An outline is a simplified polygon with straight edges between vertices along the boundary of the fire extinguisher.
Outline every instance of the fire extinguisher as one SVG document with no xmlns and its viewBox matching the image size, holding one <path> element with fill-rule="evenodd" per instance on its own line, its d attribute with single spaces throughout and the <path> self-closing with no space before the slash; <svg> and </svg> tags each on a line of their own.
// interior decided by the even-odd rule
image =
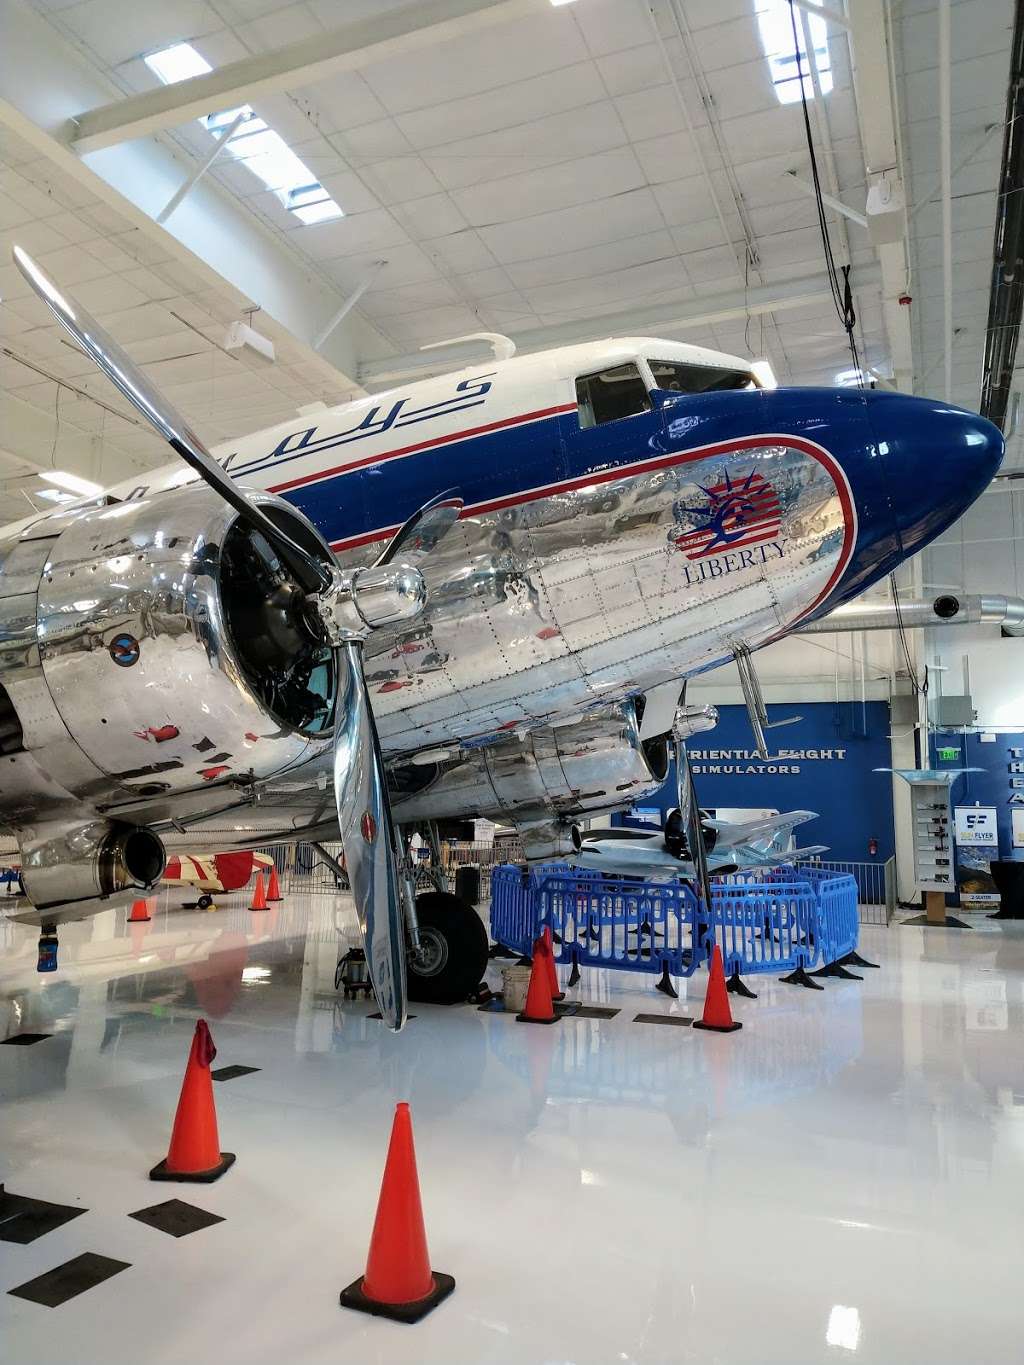
<svg viewBox="0 0 1024 1365">
<path fill-rule="evenodd" d="M 868 841 L 868 854 L 873 857 L 878 855 L 878 839 L 875 837 L 870 837 Z"/>
</svg>

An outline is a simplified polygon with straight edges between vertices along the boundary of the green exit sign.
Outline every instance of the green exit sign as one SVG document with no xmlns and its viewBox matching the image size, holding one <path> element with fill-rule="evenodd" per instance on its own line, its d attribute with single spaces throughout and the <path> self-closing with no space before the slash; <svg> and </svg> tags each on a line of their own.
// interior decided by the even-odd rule
<svg viewBox="0 0 1024 1365">
<path fill-rule="evenodd" d="M 959 748 L 953 747 L 940 747 L 938 750 L 938 756 L 940 760 L 950 762 L 958 759 L 960 754 Z"/>
</svg>

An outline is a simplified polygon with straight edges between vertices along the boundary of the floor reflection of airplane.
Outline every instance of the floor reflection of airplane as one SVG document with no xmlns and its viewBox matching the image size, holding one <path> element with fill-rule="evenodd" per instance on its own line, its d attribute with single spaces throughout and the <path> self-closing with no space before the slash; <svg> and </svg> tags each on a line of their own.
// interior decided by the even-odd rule
<svg viewBox="0 0 1024 1365">
<path fill-rule="evenodd" d="M 274 859 L 268 854 L 247 850 L 235 850 L 210 854 L 172 854 L 168 856 L 162 879 L 164 885 L 180 887 L 188 886 L 197 888 L 201 893 L 198 902 L 200 908 L 208 908 L 212 903 L 212 894 L 233 892 L 245 888 L 256 871 L 269 871 Z"/>
<path fill-rule="evenodd" d="M 687 832 L 680 810 L 671 810 L 661 831 L 621 828 L 575 833 L 574 852 L 567 860 L 575 865 L 618 875 L 634 875 L 652 879 L 681 878 L 692 881 L 698 874 L 688 849 Z M 803 859 L 826 852 L 826 846 L 792 847 L 791 833 L 797 826 L 817 817 L 812 811 L 797 811 L 737 824 L 700 815 L 710 876 L 775 866 L 782 862 Z"/>
<path fill-rule="evenodd" d="M 948 404 L 886 391 L 760 388 L 748 361 L 676 342 L 627 337 L 486 362 L 246 437 L 213 455 L 99 325 L 16 248 L 15 263 L 54 316 L 185 462 L 11 527 L 0 538 L 0 823 L 18 842 L 28 914 L 53 926 L 154 886 L 164 869 L 164 835 L 192 850 L 341 837 L 381 1014 L 395 1028 L 406 1018 L 406 962 L 417 990 L 455 998 L 480 980 L 487 940 L 473 909 L 440 892 L 415 901 L 394 836 L 442 819 L 481 816 L 515 824 L 532 859 L 570 853 L 573 822 L 638 802 L 661 787 L 667 768 L 667 735 L 640 729 L 667 687 L 761 646 L 864 591 L 949 526 L 987 486 L 1002 459 L 1003 437 L 991 423 Z M 430 667 L 394 663 L 395 651 L 423 642 Z"/>
</svg>

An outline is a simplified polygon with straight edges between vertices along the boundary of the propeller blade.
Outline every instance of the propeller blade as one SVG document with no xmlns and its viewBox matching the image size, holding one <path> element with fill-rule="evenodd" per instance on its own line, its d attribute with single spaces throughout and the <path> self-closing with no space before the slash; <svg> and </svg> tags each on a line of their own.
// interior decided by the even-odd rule
<svg viewBox="0 0 1024 1365">
<path fill-rule="evenodd" d="M 400 556 L 403 561 L 416 565 L 434 550 L 439 542 L 458 518 L 463 506 L 463 500 L 455 490 L 448 490 L 430 500 L 408 518 L 391 539 L 372 567 L 384 566 Z"/>
<path fill-rule="evenodd" d="M 307 592 L 319 591 L 330 585 L 331 571 L 283 532 L 263 510 L 249 499 L 243 489 L 226 474 L 191 428 L 110 335 L 77 301 L 61 292 L 24 250 L 15 244 L 12 254 L 17 268 L 55 318 L 119 390 L 173 448 L 175 452 L 264 537 Z"/>
<path fill-rule="evenodd" d="M 370 975 L 383 1021 L 396 1032 L 405 1024 L 407 1010 L 405 929 L 392 820 L 381 751 L 364 676 L 361 642 L 344 640 L 335 650 L 338 691 L 335 717 L 334 784 L 338 821 Z"/>
</svg>

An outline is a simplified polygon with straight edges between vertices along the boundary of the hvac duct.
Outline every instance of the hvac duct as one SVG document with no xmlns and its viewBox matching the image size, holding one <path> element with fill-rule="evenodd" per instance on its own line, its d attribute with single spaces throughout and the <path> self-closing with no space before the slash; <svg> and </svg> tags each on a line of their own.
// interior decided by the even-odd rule
<svg viewBox="0 0 1024 1365">
<path fill-rule="evenodd" d="M 898 629 L 901 621 L 904 629 L 975 624 L 999 624 L 1004 636 L 1024 636 L 1024 599 L 999 595 L 962 595 L 943 594 L 932 600 L 903 601 L 898 614 L 894 604 L 856 602 L 839 607 L 828 615 L 800 627 L 796 633 L 824 633 L 871 630 Z"/>
</svg>

